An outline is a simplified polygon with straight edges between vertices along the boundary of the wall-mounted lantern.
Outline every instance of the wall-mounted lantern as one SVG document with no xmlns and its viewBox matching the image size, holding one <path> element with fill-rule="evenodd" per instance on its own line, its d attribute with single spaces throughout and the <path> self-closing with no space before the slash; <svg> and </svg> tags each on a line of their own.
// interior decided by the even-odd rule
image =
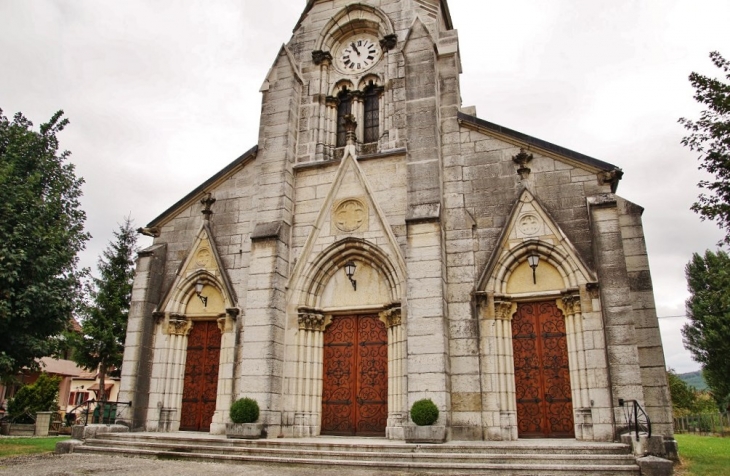
<svg viewBox="0 0 730 476">
<path fill-rule="evenodd" d="M 538 267 L 539 261 L 539 255 L 535 254 L 531 254 L 533 255 L 528 256 L 527 260 L 529 265 L 533 272 L 533 284 L 536 284 L 536 268 Z"/>
<path fill-rule="evenodd" d="M 351 260 L 345 263 L 345 272 L 348 278 L 353 286 L 353 288 L 356 292 L 357 287 L 356 284 L 357 282 L 353 278 L 356 268 L 356 267 L 355 263 Z"/>
<path fill-rule="evenodd" d="M 197 295 L 205 307 L 207 307 L 207 302 L 208 298 L 207 297 L 202 295 L 202 293 L 204 285 L 202 281 L 198 280 L 195 285 L 195 290 Z"/>
</svg>

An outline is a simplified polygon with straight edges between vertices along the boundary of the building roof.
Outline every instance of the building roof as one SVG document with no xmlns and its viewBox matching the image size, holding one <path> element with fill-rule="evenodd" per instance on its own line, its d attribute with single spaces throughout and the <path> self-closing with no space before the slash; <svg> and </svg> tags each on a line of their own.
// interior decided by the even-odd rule
<svg viewBox="0 0 730 476">
<path fill-rule="evenodd" d="M 90 370 L 82 369 L 81 373 L 77 376 L 75 376 L 79 379 L 90 380 L 95 380 L 98 374 L 97 370 Z"/>
<path fill-rule="evenodd" d="M 157 217 L 150 222 L 147 226 L 151 228 L 158 226 L 167 218 L 178 210 L 188 205 L 194 200 L 203 195 L 207 189 L 220 180 L 224 178 L 255 157 L 258 150 L 258 146 L 254 146 L 214 175 L 200 185 Z"/>
<path fill-rule="evenodd" d="M 56 359 L 49 357 L 39 358 L 39 361 L 42 371 L 49 374 L 78 377 L 84 370 L 76 365 L 76 363 L 72 361 L 60 359 Z"/>
<path fill-rule="evenodd" d="M 551 143 L 534 137 L 464 113 L 458 112 L 458 120 L 468 124 L 512 138 L 518 141 L 565 157 L 595 168 L 608 171 L 615 170 L 620 170 L 620 168 L 612 164 Z"/>
</svg>

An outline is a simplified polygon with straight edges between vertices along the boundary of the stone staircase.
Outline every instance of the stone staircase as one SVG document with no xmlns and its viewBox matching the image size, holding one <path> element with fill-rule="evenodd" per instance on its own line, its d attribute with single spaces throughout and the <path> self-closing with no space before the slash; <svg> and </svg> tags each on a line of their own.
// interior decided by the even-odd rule
<svg viewBox="0 0 730 476">
<path fill-rule="evenodd" d="M 594 475 L 639 476 L 640 470 L 627 445 L 609 443 L 586 443 L 569 440 L 523 440 L 516 442 L 454 442 L 441 445 L 417 445 L 374 438 L 365 439 L 324 437 L 304 439 L 236 440 L 219 437 L 186 433 L 165 434 L 155 433 L 106 433 L 86 440 L 85 444 L 75 448 L 73 452 L 138 457 L 231 463 L 280 464 L 290 466 L 341 466 L 345 474 L 347 468 L 372 469 L 374 474 L 413 471 L 419 474 L 486 475 Z"/>
</svg>

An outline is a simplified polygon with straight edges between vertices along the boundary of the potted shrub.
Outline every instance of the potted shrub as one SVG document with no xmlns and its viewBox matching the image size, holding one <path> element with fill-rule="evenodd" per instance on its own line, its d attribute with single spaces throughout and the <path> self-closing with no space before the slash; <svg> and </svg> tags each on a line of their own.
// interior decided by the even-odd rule
<svg viewBox="0 0 730 476">
<path fill-rule="evenodd" d="M 411 408 L 410 414 L 413 425 L 408 425 L 404 427 L 404 434 L 406 443 L 443 443 L 446 439 L 446 427 L 442 425 L 433 425 L 438 420 L 439 412 L 437 407 L 431 399 L 423 399 L 415 402 Z"/>
<path fill-rule="evenodd" d="M 256 423 L 259 417 L 259 407 L 256 400 L 249 398 L 241 398 L 233 403 L 230 410 L 230 415 L 231 423 L 226 423 L 226 437 L 231 438 L 256 439 L 261 437 L 264 427 L 263 423 Z"/>
</svg>

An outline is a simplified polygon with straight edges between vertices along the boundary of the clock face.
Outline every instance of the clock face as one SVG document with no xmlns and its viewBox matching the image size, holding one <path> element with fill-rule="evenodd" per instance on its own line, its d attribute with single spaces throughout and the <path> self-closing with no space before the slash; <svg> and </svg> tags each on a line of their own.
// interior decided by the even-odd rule
<svg viewBox="0 0 730 476">
<path fill-rule="evenodd" d="M 343 42 L 338 57 L 338 62 L 339 66 L 344 72 L 355 73 L 361 72 L 366 70 L 373 66 L 380 58 L 381 54 L 381 48 L 374 38 L 360 35 L 351 37 Z"/>
</svg>

